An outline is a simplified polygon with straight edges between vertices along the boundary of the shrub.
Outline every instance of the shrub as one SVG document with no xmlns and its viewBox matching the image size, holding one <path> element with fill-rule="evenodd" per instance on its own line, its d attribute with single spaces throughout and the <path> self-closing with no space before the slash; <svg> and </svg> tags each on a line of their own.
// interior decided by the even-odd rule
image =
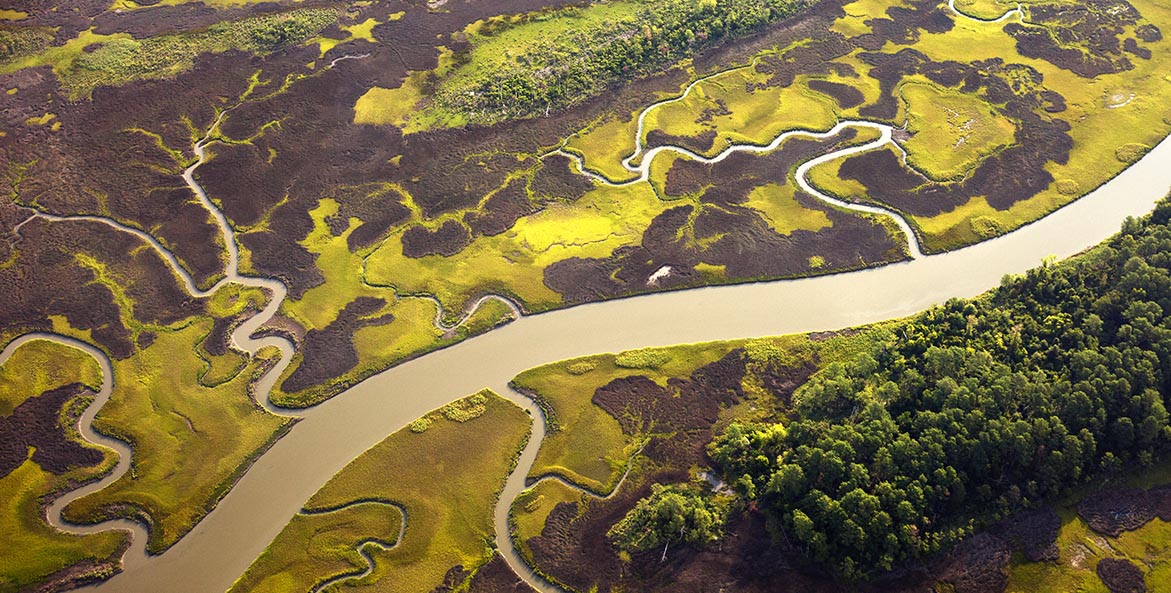
<svg viewBox="0 0 1171 593">
<path fill-rule="evenodd" d="M 597 369 L 597 364 L 591 361 L 580 361 L 569 364 L 566 368 L 567 372 L 573 375 L 583 375 Z"/>
<path fill-rule="evenodd" d="M 615 364 L 620 367 L 637 369 L 656 368 L 668 362 L 671 358 L 668 352 L 662 349 L 641 349 L 622 352 L 615 357 Z"/>
</svg>

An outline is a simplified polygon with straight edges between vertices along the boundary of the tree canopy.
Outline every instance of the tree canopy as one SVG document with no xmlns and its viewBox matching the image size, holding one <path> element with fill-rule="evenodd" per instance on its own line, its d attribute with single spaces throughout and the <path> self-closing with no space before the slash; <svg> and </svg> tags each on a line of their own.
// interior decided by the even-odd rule
<svg viewBox="0 0 1171 593">
<path fill-rule="evenodd" d="M 608 536 L 618 547 L 628 552 L 644 551 L 661 548 L 665 549 L 672 543 L 704 545 L 715 542 L 722 537 L 728 509 L 727 502 L 700 492 L 692 488 L 654 484 L 650 496 L 641 500 L 625 517 L 610 529 Z"/>
<path fill-rule="evenodd" d="M 784 426 L 732 424 L 708 449 L 733 486 L 767 513 L 776 535 L 802 547 L 809 561 L 850 579 L 866 577 L 949 546 L 983 524 L 1061 492 L 1092 477 L 1134 463 L 1149 464 L 1171 441 L 1166 399 L 1171 383 L 1171 202 L 1164 200 L 1146 220 L 1127 220 L 1121 233 L 1091 252 L 1059 265 L 1048 262 L 1022 276 L 1006 277 L 999 288 L 976 300 L 953 300 L 897 326 L 889 340 L 847 364 L 830 365 L 798 390 Z"/>
</svg>

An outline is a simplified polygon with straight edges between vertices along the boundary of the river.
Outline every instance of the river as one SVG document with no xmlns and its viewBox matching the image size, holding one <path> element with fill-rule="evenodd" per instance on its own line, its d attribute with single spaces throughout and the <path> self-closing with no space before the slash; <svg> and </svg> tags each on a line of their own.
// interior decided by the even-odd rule
<svg viewBox="0 0 1171 593">
<path fill-rule="evenodd" d="M 641 296 L 574 307 L 522 318 L 504 327 L 375 375 L 332 399 L 303 413 L 303 420 L 261 457 L 207 518 L 163 556 L 129 561 L 127 570 L 96 588 L 116 592 L 225 592 L 320 486 L 357 455 L 414 419 L 443 404 L 488 386 L 505 395 L 508 381 L 522 370 L 564 358 L 642 347 L 835 329 L 905 316 L 952 298 L 973 296 L 997 285 L 1003 274 L 1022 273 L 1048 256 L 1069 257 L 1113 235 L 1126 217 L 1144 214 L 1171 186 L 1171 140 L 1164 140 L 1140 161 L 1091 194 L 1041 220 L 1008 235 L 956 251 L 872 269 L 815 278 L 705 288 Z M 535 433 L 504 498 L 509 500 L 522 473 L 530 466 L 541 435 Z"/>
</svg>

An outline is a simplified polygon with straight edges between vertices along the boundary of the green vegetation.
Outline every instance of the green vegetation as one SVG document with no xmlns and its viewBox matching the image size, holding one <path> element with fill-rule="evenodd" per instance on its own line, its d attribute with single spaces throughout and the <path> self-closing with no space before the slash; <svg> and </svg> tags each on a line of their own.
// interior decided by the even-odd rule
<svg viewBox="0 0 1171 593">
<path fill-rule="evenodd" d="M 96 430 L 128 442 L 134 451 L 132 470 L 106 488 L 71 503 L 63 514 L 69 521 L 91 523 L 118 516 L 136 517 L 151 525 L 148 549 L 156 553 L 165 550 L 191 529 L 231 487 L 247 466 L 290 426 L 289 420 L 268 414 L 251 399 L 250 385 L 269 361 L 263 356 L 250 362 L 243 371 L 215 388 L 204 387 L 198 380 L 204 365 L 193 353 L 210 328 L 211 320 L 198 320 L 180 329 L 159 333 L 154 343 L 129 359 L 114 361 L 114 391 L 110 401 L 101 409 L 93 424 Z"/>
<path fill-rule="evenodd" d="M 563 150 L 582 156 L 585 168 L 604 176 L 612 182 L 618 183 L 632 179 L 637 176 L 622 166 L 622 160 L 631 155 L 635 150 L 634 141 L 637 130 L 637 114 L 631 114 L 629 119 L 623 121 L 618 115 L 607 118 L 593 124 L 568 139 Z M 659 158 L 666 160 L 667 154 Z"/>
<path fill-rule="evenodd" d="M 522 410 L 491 392 L 482 392 L 452 405 L 463 421 L 451 420 L 448 407 L 427 415 L 428 426 L 424 431 L 400 430 L 355 459 L 323 486 L 230 590 L 248 592 L 306 590 L 335 576 L 362 573 L 368 566 L 359 549 L 374 560 L 371 575 L 345 582 L 345 586 L 408 593 L 432 590 L 443 584 L 448 571 L 457 565 L 472 573 L 493 556 L 493 505 L 528 435 L 530 420 Z M 401 541 L 396 541 L 402 509 L 408 521 Z M 466 416 L 468 410 L 478 411 L 474 418 Z"/>
<path fill-rule="evenodd" d="M 995 112 L 987 102 L 975 96 L 926 84 L 904 84 L 899 91 L 906 104 L 908 130 L 913 135 L 904 144 L 910 165 L 935 181 L 959 180 L 997 149 L 1012 142 L 1015 131 L 1013 123 L 1002 115 Z"/>
<path fill-rule="evenodd" d="M 756 188 L 750 193 L 745 205 L 760 212 L 764 219 L 775 232 L 787 235 L 796 230 L 818 231 L 833 224 L 824 212 L 806 208 L 796 201 L 795 195 L 796 189 L 791 183 L 785 185 L 767 184 Z"/>
<path fill-rule="evenodd" d="M 45 47 L 42 33 L 5 30 L 0 38 L 0 74 L 43 65 L 51 65 L 69 96 L 75 99 L 88 97 L 97 86 L 109 85 L 118 86 L 134 81 L 171 77 L 192 67 L 197 56 L 206 53 L 221 53 L 233 49 L 260 53 L 271 52 L 283 46 L 302 42 L 338 18 L 338 12 L 328 8 L 307 8 L 231 21 L 219 22 L 204 30 L 161 35 L 137 40 L 122 32 L 107 36 L 84 31 L 76 38 L 60 46 Z"/>
<path fill-rule="evenodd" d="M 722 538 L 728 515 L 730 499 L 709 495 L 692 488 L 653 484 L 651 495 L 641 500 L 617 523 L 611 528 L 607 535 L 620 549 L 629 552 L 655 550 L 662 546 L 664 559 L 670 544 L 689 544 L 701 546 L 714 543 Z"/>
<path fill-rule="evenodd" d="M 43 582 L 53 574 L 83 562 L 96 563 L 88 572 L 100 577 L 128 543 L 126 534 L 114 531 L 82 536 L 63 533 L 48 525 L 44 518 L 43 501 L 65 491 L 74 483 L 91 481 L 110 471 L 118 459 L 112 451 L 99 449 L 103 454 L 102 462 L 92 467 L 76 467 L 62 474 L 50 473 L 30 458 L 0 480 L 0 530 L 5 535 L 0 541 L 0 590 L 20 590 Z M 0 417 L 12 414 L 13 409 L 28 398 L 78 381 L 96 391 L 102 384 L 101 369 L 93 358 L 77 349 L 38 339 L 22 345 L 0 369 Z M 80 396 L 70 403 L 60 419 L 60 428 L 72 441 L 84 444 L 71 421 L 93 400 Z"/>
<path fill-rule="evenodd" d="M 719 359 L 733 344 L 704 345 L 671 347 L 667 356 L 665 349 L 634 350 L 615 355 L 607 354 L 551 364 L 525 371 L 513 379 L 512 385 L 535 398 L 545 412 L 549 430 L 528 477 L 534 478 L 556 475 L 598 494 L 605 494 L 611 491 L 627 467 L 631 458 L 649 435 L 624 435 L 618 421 L 590 401 L 596 389 L 616 379 L 634 375 L 645 375 L 664 384 L 669 377 L 686 376 L 699 367 Z"/>
<path fill-rule="evenodd" d="M 1133 463 L 1150 464 L 1171 438 L 1171 427 L 1161 392 L 1171 371 L 1171 337 L 1165 328 L 1162 302 L 1171 297 L 1171 276 L 1165 255 L 1171 247 L 1171 200 L 1165 200 L 1146 221 L 1129 220 L 1120 234 L 1098 249 L 1067 263 L 1040 267 L 1021 277 L 1007 277 L 1000 288 L 974 301 L 956 300 L 898 325 L 896 338 L 857 356 L 851 365 L 830 364 L 794 395 L 795 415 L 776 431 L 732 428 L 710 450 L 736 488 L 769 514 L 775 526 L 800 542 L 809 560 L 853 579 L 944 549 L 987 521 L 1056 495 L 1089 478 Z"/>
<path fill-rule="evenodd" d="M 456 66 L 446 77 L 435 76 L 433 110 L 441 115 L 423 116 L 444 127 L 494 122 L 504 118 L 537 116 L 578 103 L 613 84 L 654 73 L 716 44 L 751 33 L 766 24 L 790 16 L 809 4 L 804 0 L 730 0 L 723 2 L 696 0 L 672 0 L 668 2 L 643 2 L 631 0 L 596 3 L 585 7 L 542 12 L 481 22 L 468 29 L 470 46 L 455 57 Z"/>
<path fill-rule="evenodd" d="M 0 24 L 0 68 L 4 62 L 18 59 L 35 54 L 43 50 L 51 44 L 53 37 L 51 29 L 36 27 L 28 27 L 6 26 Z"/>
<path fill-rule="evenodd" d="M 547 479 L 540 481 L 535 485 L 521 493 L 516 499 L 510 512 L 510 527 L 513 539 L 523 557 L 532 565 L 532 552 L 528 545 L 528 540 L 541 534 L 549 515 L 560 502 L 575 503 L 581 505 L 587 504 L 590 498 L 581 491 L 558 480 Z"/>
</svg>

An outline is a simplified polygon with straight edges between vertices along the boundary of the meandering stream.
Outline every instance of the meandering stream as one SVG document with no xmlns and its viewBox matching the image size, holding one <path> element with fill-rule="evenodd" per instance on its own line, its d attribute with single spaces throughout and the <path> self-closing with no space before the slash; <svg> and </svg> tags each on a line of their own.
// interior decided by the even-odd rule
<svg viewBox="0 0 1171 593">
<path fill-rule="evenodd" d="M 212 512 L 164 555 L 147 558 L 144 529 L 132 521 L 111 521 L 84 527 L 61 522 L 61 507 L 118 479 L 128 470 L 132 453 L 125 444 L 92 431 L 93 416 L 107 400 L 115 383 L 111 362 L 100 350 L 81 341 L 53 334 L 27 334 L 8 344 L 0 355 L 0 365 L 27 340 L 47 339 L 80 349 L 97 359 L 103 372 L 102 391 L 80 419 L 81 434 L 89 441 L 113 448 L 121 456 L 115 470 L 99 481 L 54 500 L 47 515 L 53 526 L 76 533 L 125 528 L 135 535 L 122 572 L 98 588 L 121 592 L 224 592 L 324 482 L 361 452 L 433 409 L 489 386 L 533 415 L 533 433 L 503 491 L 495 513 L 498 548 L 520 576 L 545 593 L 557 591 L 523 565 L 508 537 L 507 512 L 524 484 L 545 434 L 545 422 L 535 403 L 507 386 L 510 379 L 525 369 L 566 358 L 642 347 L 835 329 L 909 315 L 953 297 L 973 296 L 994 286 L 1004 274 L 1022 273 L 1048 256 L 1067 257 L 1097 243 L 1116 232 L 1124 217 L 1144 214 L 1171 186 L 1171 140 L 1164 140 L 1143 159 L 1091 194 L 1039 221 L 1003 237 L 945 254 L 922 256 L 914 233 L 901 216 L 883 208 L 837 201 L 811 187 L 805 177 L 816 164 L 891 143 L 891 126 L 868 121 L 843 121 L 827 132 L 790 131 L 779 135 L 769 146 L 735 145 L 710 158 L 670 145 L 642 152 L 642 123 L 650 106 L 640 116 L 635 152 L 622 163 L 640 178 L 622 183 L 645 181 L 654 155 L 670 150 L 704 162 L 716 162 L 736 151 L 768 152 L 795 135 L 826 138 L 849 126 L 877 128 L 880 139 L 811 159 L 797 168 L 796 177 L 801 189 L 837 207 L 893 218 L 906 236 L 912 261 L 838 275 L 652 294 L 520 317 L 520 308 L 505 298 L 489 295 L 474 303 L 455 326 L 442 324 L 443 310 L 437 306 L 436 325 L 447 331 L 463 323 L 488 299 L 500 299 L 520 318 L 509 325 L 375 375 L 315 408 L 293 411 L 272 406 L 266 396 L 292 357 L 292 343 L 276 336 L 253 339 L 251 335 L 277 312 L 288 291 L 278 280 L 241 275 L 234 230 L 193 176 L 204 162 L 218 122 L 192 147 L 198 159 L 183 172 L 184 180 L 218 225 L 228 255 L 222 280 L 202 291 L 171 252 L 148 233 L 102 217 L 33 214 L 48 221 L 94 221 L 140 237 L 165 259 L 192 297 L 206 297 L 228 283 L 261 288 L 271 295 L 265 308 L 240 324 L 230 336 L 233 347 L 250 354 L 270 345 L 280 350 L 280 361 L 254 386 L 258 402 L 271 412 L 303 419 L 252 466 Z M 579 157 L 569 153 L 588 176 Z"/>
<path fill-rule="evenodd" d="M 165 554 L 129 567 L 100 588 L 120 592 L 220 592 L 226 590 L 325 481 L 360 453 L 427 412 L 488 386 L 519 403 L 534 415 L 533 434 L 503 492 L 496 512 L 497 525 L 506 525 L 506 510 L 522 489 L 544 435 L 544 422 L 534 403 L 510 391 L 508 381 L 523 370 L 561 359 L 633 348 L 835 329 L 909 315 L 953 297 L 971 297 L 996 285 L 1004 274 L 1022 273 L 1048 256 L 1067 257 L 1098 243 L 1117 231 L 1124 218 L 1144 214 L 1171 188 L 1171 140 L 1164 140 L 1140 161 L 1088 196 L 1008 235 L 956 251 L 852 273 L 774 282 L 723 286 L 654 294 L 579 306 L 525 317 L 501 328 L 380 373 L 315 408 L 300 412 L 303 420 L 261 457 L 205 519 Z M 506 539 L 497 541 L 506 558 L 524 576 L 528 575 Z"/>
</svg>

